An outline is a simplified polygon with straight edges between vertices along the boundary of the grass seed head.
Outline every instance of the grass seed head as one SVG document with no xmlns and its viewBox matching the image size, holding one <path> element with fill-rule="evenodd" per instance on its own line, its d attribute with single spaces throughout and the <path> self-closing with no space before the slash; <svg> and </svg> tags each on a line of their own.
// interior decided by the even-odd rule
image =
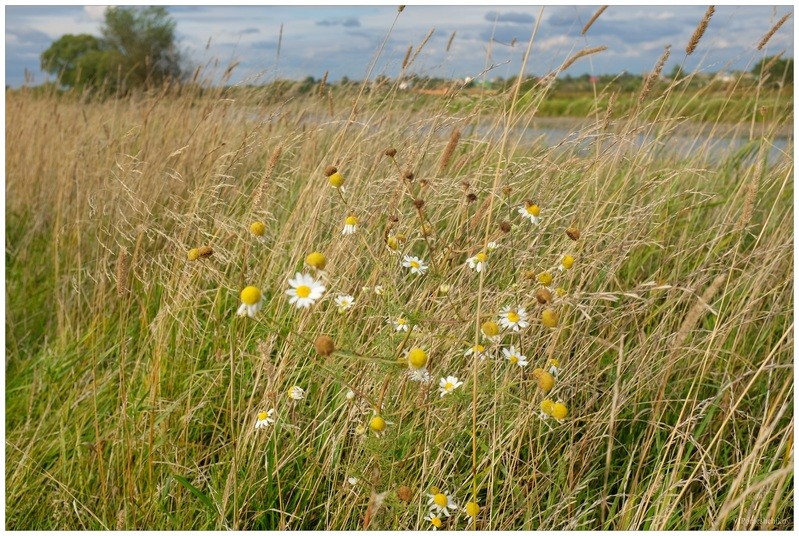
<svg viewBox="0 0 799 536">
<path fill-rule="evenodd" d="M 569 238 L 575 241 L 579 239 L 580 237 L 580 230 L 575 226 L 570 226 L 570 227 L 566 229 L 566 233 Z"/>
<path fill-rule="evenodd" d="M 319 354 L 326 357 L 331 355 L 335 350 L 335 344 L 332 338 L 326 335 L 321 335 L 316 338 L 314 343 L 314 347 Z"/>
<path fill-rule="evenodd" d="M 536 292 L 535 296 L 537 301 L 541 304 L 546 304 L 551 302 L 552 298 L 552 294 L 547 288 L 543 287 L 539 287 L 539 288 Z"/>
</svg>

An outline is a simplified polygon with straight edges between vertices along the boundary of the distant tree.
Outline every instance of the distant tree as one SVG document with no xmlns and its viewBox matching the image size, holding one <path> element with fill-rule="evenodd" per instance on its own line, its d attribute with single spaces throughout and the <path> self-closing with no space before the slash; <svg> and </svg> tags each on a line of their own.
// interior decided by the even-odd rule
<svg viewBox="0 0 799 536">
<path fill-rule="evenodd" d="M 753 67 L 752 74 L 766 81 L 767 84 L 774 86 L 785 84 L 793 84 L 793 66 L 794 62 L 792 58 L 778 58 L 773 57 L 767 57 Z"/>
<path fill-rule="evenodd" d="M 175 33 L 175 23 L 163 6 L 145 7 L 112 7 L 106 10 L 104 23 L 101 29 L 102 39 L 86 34 L 63 36 L 52 44 L 41 56 L 42 70 L 58 76 L 61 84 L 68 87 L 99 87 L 126 92 L 134 88 L 158 86 L 170 80 L 181 79 L 184 75 L 183 60 L 177 49 Z"/>
</svg>

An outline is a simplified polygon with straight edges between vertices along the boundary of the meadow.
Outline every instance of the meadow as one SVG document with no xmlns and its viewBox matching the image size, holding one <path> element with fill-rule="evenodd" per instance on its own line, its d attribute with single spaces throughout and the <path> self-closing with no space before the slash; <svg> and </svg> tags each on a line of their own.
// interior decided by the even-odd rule
<svg viewBox="0 0 799 536">
<path fill-rule="evenodd" d="M 558 143 L 526 137 L 551 94 L 557 71 L 524 92 L 517 85 L 498 95 L 466 97 L 458 87 L 416 109 L 397 78 L 379 87 L 318 88 L 307 94 L 274 100 L 252 88 L 172 87 L 115 98 L 18 90 L 6 92 L 6 528 L 11 529 L 350 529 L 633 530 L 793 528 L 793 141 L 777 135 L 793 129 L 792 86 L 710 99 L 684 89 L 694 73 L 622 98 L 597 85 L 590 110 Z M 737 122 L 721 121 L 717 110 L 735 107 Z"/>
</svg>

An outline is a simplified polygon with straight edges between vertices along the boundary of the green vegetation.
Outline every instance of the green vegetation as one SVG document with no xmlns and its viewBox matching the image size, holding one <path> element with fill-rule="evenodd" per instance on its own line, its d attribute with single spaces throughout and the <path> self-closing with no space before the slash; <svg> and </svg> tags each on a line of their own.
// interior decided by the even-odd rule
<svg viewBox="0 0 799 536">
<path fill-rule="evenodd" d="M 580 110 L 563 103 L 552 80 L 494 90 L 460 87 L 444 95 L 422 95 L 385 79 L 381 85 L 285 86 L 279 94 L 262 88 L 173 86 L 92 101 L 77 88 L 9 90 L 6 95 L 6 519 L 7 529 L 237 529 L 429 529 L 429 496 L 443 490 L 458 505 L 440 518 L 445 528 L 659 530 L 793 528 L 793 145 L 779 134 L 792 129 L 792 97 L 785 85 L 766 89 L 764 79 L 742 92 L 743 76 L 726 91 L 688 87 L 687 76 L 618 94 L 611 109 L 609 88 L 579 92 Z M 570 110 L 582 120 L 550 143 L 526 135 L 547 107 Z M 325 284 L 325 296 L 301 310 L 289 301 L 289 283 L 299 271 Z M 530 325 L 488 341 L 485 322 L 514 323 L 504 308 L 524 308 Z M 442 397 L 438 382 L 451 374 L 464 383 Z M 504 356 L 510 345 L 530 363 L 523 368 Z M 413 274 L 407 255 L 427 264 L 426 274 Z M 358 218 L 355 234 L 342 233 L 348 216 Z M 322 265 L 312 252 L 325 254 L 324 276 L 307 264 Z M 559 370 L 551 388 L 546 373 L 555 359 Z M 335 302 L 339 294 L 355 297 L 351 309 Z M 237 316 L 243 298 L 254 316 Z M 575 258 L 572 267 L 560 271 L 565 254 Z M 397 329 L 399 317 L 420 329 Z M 485 360 L 466 349 L 485 346 Z"/>
<path fill-rule="evenodd" d="M 157 87 L 167 82 L 180 80 L 184 72 L 183 61 L 177 49 L 175 37 L 175 23 L 163 6 L 143 7 L 111 7 L 105 11 L 105 20 L 102 29 L 102 40 L 87 34 L 74 35 L 67 34 L 55 41 L 41 56 L 41 66 L 43 70 L 57 76 L 59 84 L 68 88 L 100 90 L 110 93 L 125 93 L 134 88 Z"/>
</svg>

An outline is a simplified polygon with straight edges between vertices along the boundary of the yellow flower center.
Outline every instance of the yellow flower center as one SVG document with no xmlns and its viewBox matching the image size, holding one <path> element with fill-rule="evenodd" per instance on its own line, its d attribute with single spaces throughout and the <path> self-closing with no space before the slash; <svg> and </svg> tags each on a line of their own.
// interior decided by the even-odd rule
<svg viewBox="0 0 799 536">
<path fill-rule="evenodd" d="M 323 253 L 319 252 L 311 252 L 306 258 L 306 262 L 308 265 L 321 270 L 326 266 L 326 259 Z"/>
<path fill-rule="evenodd" d="M 296 288 L 296 295 L 301 298 L 307 298 L 311 293 L 311 288 L 305 285 L 301 285 Z"/>
<path fill-rule="evenodd" d="M 540 274 L 539 273 L 538 279 L 540 283 L 546 286 L 547 286 L 552 282 L 553 278 L 553 276 L 548 272 L 544 272 Z"/>
<path fill-rule="evenodd" d="M 542 312 L 541 319 L 544 326 L 549 328 L 553 328 L 557 326 L 559 320 L 558 315 L 553 309 L 547 309 Z"/>
<path fill-rule="evenodd" d="M 342 175 L 337 172 L 333 174 L 328 178 L 329 184 L 333 187 L 337 188 L 343 185 L 344 179 Z"/>
<path fill-rule="evenodd" d="M 514 355 L 512 355 L 509 357 L 509 361 L 514 364 L 517 364 L 519 360 L 518 356 Z"/>
<path fill-rule="evenodd" d="M 552 416 L 557 419 L 561 419 L 565 418 L 568 414 L 568 410 L 566 406 L 562 403 L 558 402 L 553 405 L 552 410 Z"/>
<path fill-rule="evenodd" d="M 526 208 L 527 213 L 535 217 L 538 217 L 540 213 L 540 209 L 537 205 L 533 204 L 534 205 L 527 205 Z"/>
<path fill-rule="evenodd" d="M 194 248 L 190 249 L 187 256 L 189 261 L 196 261 L 199 257 L 199 249 L 197 248 Z"/>
<path fill-rule="evenodd" d="M 260 412 L 258 415 L 258 420 L 262 421 L 267 419 L 268 415 L 267 412 Z"/>
<path fill-rule="evenodd" d="M 405 318 L 401 318 L 396 321 L 396 323 L 399 325 L 405 325 L 407 324 L 407 320 L 403 319 Z"/>
<path fill-rule="evenodd" d="M 431 517 L 431 524 L 437 528 L 439 528 L 443 525 L 441 520 L 438 516 L 435 516 Z"/>
<path fill-rule="evenodd" d="M 419 348 L 414 348 L 409 351 L 408 356 L 408 361 L 411 367 L 418 369 L 423 368 L 427 363 L 428 359 L 427 355 L 425 351 Z"/>
<path fill-rule="evenodd" d="M 369 423 L 369 427 L 376 432 L 380 432 L 384 431 L 386 427 L 386 423 L 384 419 L 380 416 L 376 415 L 371 419 Z"/>
<path fill-rule="evenodd" d="M 478 262 L 485 262 L 487 259 L 487 254 L 483 252 L 481 252 L 476 255 L 475 256 L 475 260 Z"/>
<path fill-rule="evenodd" d="M 450 391 L 454 389 L 454 384 L 450 382 L 446 382 L 444 386 L 444 390 L 446 391 Z"/>
<path fill-rule="evenodd" d="M 259 236 L 263 236 L 265 233 L 265 224 L 259 221 L 253 222 L 250 226 L 250 232 L 254 235 Z"/>
<path fill-rule="evenodd" d="M 414 269 L 418 269 L 420 267 L 420 263 L 414 260 L 411 260 L 409 264 L 410 264 L 410 267 Z"/>
<path fill-rule="evenodd" d="M 348 216 L 345 220 L 345 224 L 348 225 L 354 226 L 358 224 L 358 219 L 354 216 Z"/>
<path fill-rule="evenodd" d="M 442 508 L 443 508 L 447 507 L 448 503 L 449 502 L 447 496 L 442 493 L 436 493 L 433 498 L 433 502 L 438 506 Z"/>
<path fill-rule="evenodd" d="M 483 345 L 478 344 L 472 347 L 473 354 L 474 353 L 482 353 L 484 350 L 485 349 Z"/>
<path fill-rule="evenodd" d="M 506 319 L 511 323 L 516 323 L 520 321 L 520 317 L 518 313 L 514 311 L 511 311 L 506 314 Z"/>
<path fill-rule="evenodd" d="M 566 269 L 570 269 L 573 265 L 575 261 L 575 260 L 572 256 L 566 255 L 562 260 L 562 266 Z"/>
<path fill-rule="evenodd" d="M 480 509 L 479 505 L 475 502 L 468 502 L 465 508 L 467 515 L 473 518 L 477 516 L 479 513 Z"/>
<path fill-rule="evenodd" d="M 553 401 L 549 399 L 544 399 L 541 403 L 540 407 L 543 412 L 548 415 L 552 415 L 553 411 L 554 403 Z"/>
<path fill-rule="evenodd" d="M 261 294 L 260 290 L 256 287 L 252 286 L 246 286 L 241 292 L 240 297 L 242 302 L 247 305 L 254 305 L 261 300 Z"/>
<path fill-rule="evenodd" d="M 488 337 L 492 337 L 498 335 L 499 331 L 499 327 L 497 323 L 492 321 L 488 321 L 482 324 L 482 330 L 484 334 Z"/>
</svg>

